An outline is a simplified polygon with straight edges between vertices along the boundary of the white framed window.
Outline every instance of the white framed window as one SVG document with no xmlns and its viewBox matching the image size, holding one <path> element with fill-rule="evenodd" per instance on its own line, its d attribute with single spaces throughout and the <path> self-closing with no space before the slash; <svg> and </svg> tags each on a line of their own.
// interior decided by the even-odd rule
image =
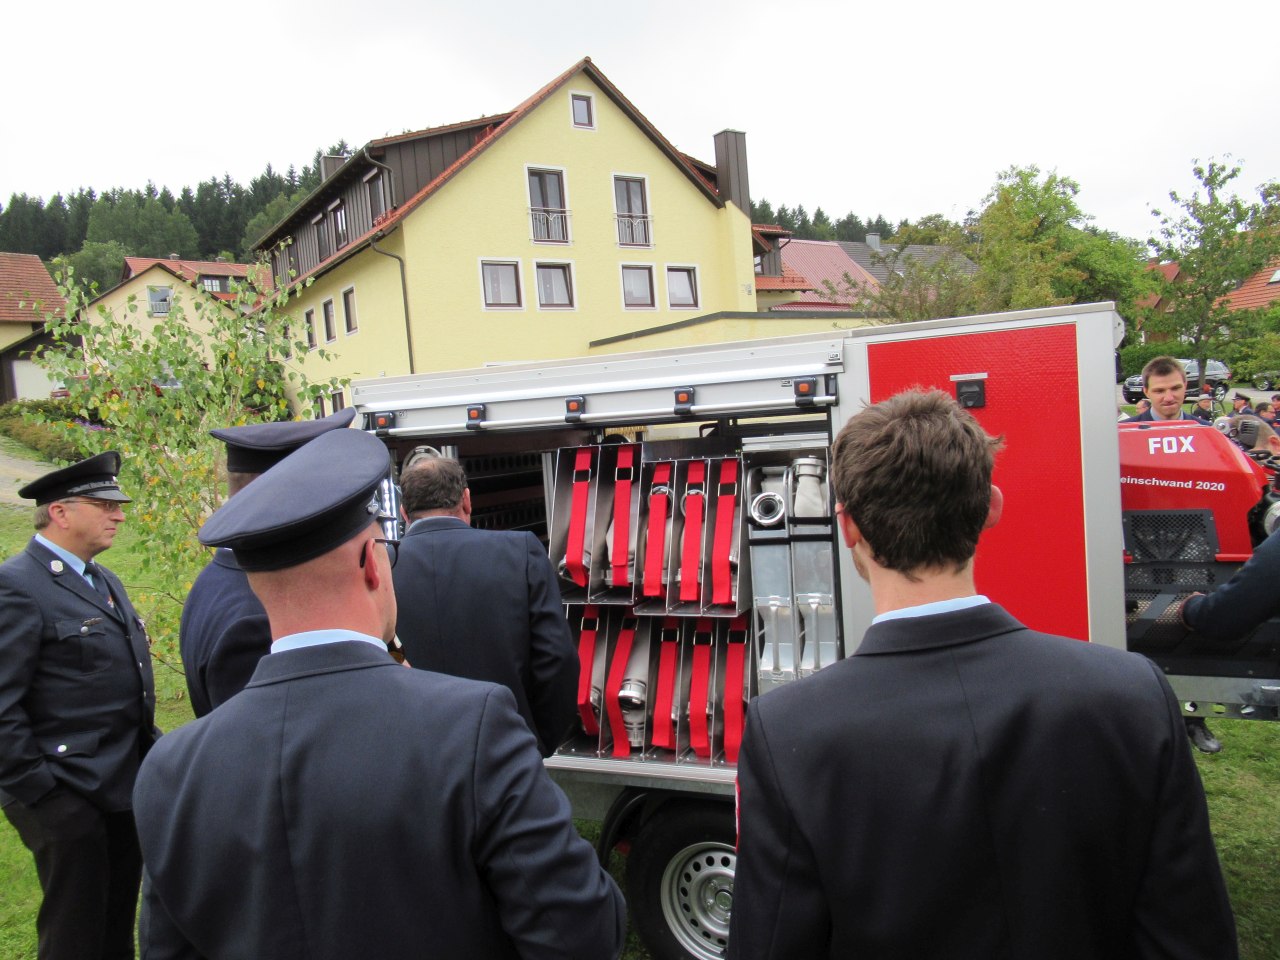
<svg viewBox="0 0 1280 960">
<path fill-rule="evenodd" d="M 147 290 L 148 294 L 148 310 L 150 315 L 157 316 L 167 315 L 170 311 L 172 300 L 172 288 L 168 286 L 149 286 Z"/>
<path fill-rule="evenodd" d="M 334 302 L 331 298 L 322 302 L 322 308 L 325 342 L 334 342 L 336 339 L 336 327 Z"/>
<path fill-rule="evenodd" d="M 483 304 L 486 309 L 519 309 L 523 307 L 521 289 L 519 261 L 481 260 L 481 280 Z"/>
<path fill-rule="evenodd" d="M 358 318 L 357 313 L 354 286 L 343 291 L 342 296 L 344 311 L 344 322 L 345 332 L 349 335 L 358 332 Z"/>
<path fill-rule="evenodd" d="M 564 244 L 571 242 L 570 225 L 570 211 L 567 206 L 564 171 L 557 168 L 530 167 L 526 167 L 529 196 L 529 207 L 531 227 L 531 237 L 534 242 Z"/>
<path fill-rule="evenodd" d="M 304 324 L 306 343 L 308 350 L 314 350 L 318 344 L 315 323 L 315 313 L 313 309 L 307 309 L 304 314 Z"/>
<path fill-rule="evenodd" d="M 649 212 L 647 182 L 644 176 L 614 175 L 615 216 L 617 227 L 617 239 L 620 246 L 652 246 L 652 224 Z"/>
<path fill-rule="evenodd" d="M 693 266 L 675 265 L 668 265 L 666 269 L 667 295 L 669 307 L 673 309 L 690 309 L 699 307 L 699 297 L 697 275 L 697 268 Z"/>
<path fill-rule="evenodd" d="M 536 272 L 539 307 L 543 309 L 565 310 L 574 308 L 574 296 L 572 270 L 572 264 L 565 262 L 536 264 Z"/>
<path fill-rule="evenodd" d="M 206 275 L 200 277 L 200 282 L 203 289 L 208 292 L 221 293 L 230 293 L 229 278 L 225 276 L 212 276 Z"/>
<path fill-rule="evenodd" d="M 594 106 L 594 99 L 591 94 L 578 92 L 570 92 L 571 121 L 574 128 L 594 130 L 596 126 Z"/>
<path fill-rule="evenodd" d="M 341 389 L 334 392 L 331 396 L 332 412 L 336 413 L 346 407 L 344 391 Z"/>
<path fill-rule="evenodd" d="M 313 412 L 314 419 L 322 419 L 326 416 L 325 401 L 324 397 L 322 395 L 315 398 L 313 408 L 314 414 Z"/>
<path fill-rule="evenodd" d="M 653 266 L 648 264 L 625 264 L 620 267 L 624 309 L 652 309 L 656 307 Z"/>
</svg>

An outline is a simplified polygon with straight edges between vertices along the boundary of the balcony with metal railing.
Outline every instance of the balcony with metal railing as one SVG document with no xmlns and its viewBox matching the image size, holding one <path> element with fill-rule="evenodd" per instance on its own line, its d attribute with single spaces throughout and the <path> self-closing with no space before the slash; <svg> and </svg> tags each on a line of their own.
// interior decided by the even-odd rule
<svg viewBox="0 0 1280 960">
<path fill-rule="evenodd" d="M 652 246 L 652 231 L 651 218 L 646 214 L 616 214 L 615 218 L 617 226 L 618 244 L 625 246 Z"/>
<path fill-rule="evenodd" d="M 568 243 L 570 239 L 569 225 L 571 211 L 561 208 L 531 207 L 529 211 L 530 215 L 532 241 L 548 243 Z"/>
</svg>

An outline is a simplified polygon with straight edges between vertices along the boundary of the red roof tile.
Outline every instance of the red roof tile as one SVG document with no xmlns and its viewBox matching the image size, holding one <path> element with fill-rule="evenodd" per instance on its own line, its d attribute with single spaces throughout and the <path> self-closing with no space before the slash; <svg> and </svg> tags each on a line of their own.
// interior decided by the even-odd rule
<svg viewBox="0 0 1280 960">
<path fill-rule="evenodd" d="M 1280 257 L 1245 281 L 1242 286 L 1225 297 L 1226 305 L 1233 310 L 1255 309 L 1267 306 L 1280 300 Z"/>
<path fill-rule="evenodd" d="M 781 249 L 784 266 L 793 269 L 808 280 L 808 288 L 819 294 L 826 294 L 828 281 L 843 296 L 849 287 L 846 275 L 860 288 L 870 293 L 878 289 L 879 284 L 871 274 L 856 262 L 835 241 L 820 241 L 791 239 Z M 834 302 L 852 304 L 859 299 L 850 296 Z M 830 296 L 818 296 L 824 302 L 833 302 Z"/>
<path fill-rule="evenodd" d="M 18 253 L 0 252 L 0 322 L 29 324 L 42 323 L 46 312 L 60 312 L 66 305 L 48 271 L 38 256 Z"/>
<path fill-rule="evenodd" d="M 808 279 L 798 272 L 784 265 L 783 275 L 779 277 L 762 275 L 756 275 L 755 279 L 757 291 L 781 291 L 786 292 L 808 290 L 811 285 Z"/>
<path fill-rule="evenodd" d="M 156 258 L 126 257 L 123 279 L 129 279 L 156 265 L 160 265 L 183 280 L 193 283 L 201 276 L 222 276 L 243 278 L 247 276 L 252 265 L 214 261 L 197 261 L 177 260 L 170 258 Z"/>
</svg>

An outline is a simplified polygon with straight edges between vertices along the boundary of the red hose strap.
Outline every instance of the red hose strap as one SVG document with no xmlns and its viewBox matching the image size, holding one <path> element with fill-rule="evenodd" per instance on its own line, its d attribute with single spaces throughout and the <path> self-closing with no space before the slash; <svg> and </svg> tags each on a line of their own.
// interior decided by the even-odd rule
<svg viewBox="0 0 1280 960">
<path fill-rule="evenodd" d="M 678 620 L 669 616 L 664 620 L 661 635 L 657 690 L 654 708 L 654 718 L 652 740 L 653 746 L 674 749 L 674 728 L 672 714 L 675 678 L 679 649 L 678 639 L 679 635 Z"/>
<path fill-rule="evenodd" d="M 599 626 L 598 609 L 593 605 L 584 606 L 579 638 L 578 653 L 580 664 L 580 673 L 577 700 L 579 714 L 585 731 L 592 736 L 599 733 L 598 722 L 591 703 L 591 691 L 597 633 Z"/>
<path fill-rule="evenodd" d="M 655 467 L 649 501 L 646 553 L 644 566 L 643 593 L 646 597 L 663 596 L 662 573 L 665 555 L 668 510 L 671 498 L 670 489 L 672 466 L 671 462 L 661 462 Z"/>
<path fill-rule="evenodd" d="M 723 700 L 724 708 L 724 749 L 726 762 L 736 764 L 742 739 L 744 716 L 744 679 L 747 624 L 745 616 L 738 616 L 730 622 L 726 660 Z"/>
<path fill-rule="evenodd" d="M 711 753 L 707 708 L 711 658 L 714 641 L 713 625 L 710 619 L 700 617 L 695 628 L 693 644 L 689 712 L 690 742 L 696 756 L 709 759 Z"/>
<path fill-rule="evenodd" d="M 699 597 L 701 552 L 701 545 L 705 506 L 705 461 L 697 460 L 690 462 L 686 484 L 684 503 L 684 536 L 679 599 L 683 601 L 697 601 Z"/>
<path fill-rule="evenodd" d="M 628 561 L 630 546 L 630 509 L 635 447 L 628 445 L 619 448 L 614 490 L 614 537 L 611 546 L 612 570 L 612 587 L 628 587 L 631 581 Z"/>
<path fill-rule="evenodd" d="M 593 452 L 593 448 L 584 447 L 577 449 L 575 456 L 571 510 L 566 553 L 566 569 L 573 582 L 584 588 L 588 583 L 588 573 L 583 565 L 586 522 Z"/>
<path fill-rule="evenodd" d="M 712 602 L 716 604 L 732 604 L 732 576 L 730 561 L 738 489 L 737 484 L 738 462 L 735 458 L 720 461 L 719 481 L 717 493 L 716 512 L 711 571 L 713 593 Z"/>
<path fill-rule="evenodd" d="M 633 644 L 637 621 L 636 616 L 628 615 L 623 619 L 605 687 L 605 705 L 613 741 L 613 754 L 616 758 L 629 756 L 630 746 L 626 731 L 619 695 L 625 675 Z"/>
</svg>

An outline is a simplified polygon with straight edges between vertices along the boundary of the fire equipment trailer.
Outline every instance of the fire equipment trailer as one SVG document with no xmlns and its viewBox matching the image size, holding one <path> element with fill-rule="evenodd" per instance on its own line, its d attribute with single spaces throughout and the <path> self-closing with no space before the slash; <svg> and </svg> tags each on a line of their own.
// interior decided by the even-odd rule
<svg viewBox="0 0 1280 960">
<path fill-rule="evenodd" d="M 1163 665 L 1190 712 L 1274 717 L 1280 691 L 1275 643 L 1250 642 L 1229 655 L 1198 649 L 1176 623 L 1177 600 L 1226 576 L 1249 554 L 1249 518 L 1260 525 L 1261 475 L 1224 436 L 1210 428 L 1123 429 L 1117 445 L 1114 353 L 1124 326 L 1110 303 L 834 331 L 830 333 L 379 379 L 355 384 L 352 394 L 367 427 L 384 439 L 399 470 L 427 445 L 460 458 L 468 471 L 475 526 L 534 530 L 548 545 L 582 663 L 576 731 L 545 764 L 583 818 L 599 821 L 602 862 L 620 845 L 629 848 L 625 881 L 634 924 L 655 958 L 720 958 L 726 943 L 734 874 L 734 777 L 746 701 L 776 685 L 795 681 L 853 652 L 873 615 L 870 595 L 839 543 L 832 520 L 828 449 L 837 430 L 859 409 L 917 384 L 945 389 L 1006 443 L 993 478 L 1006 495 L 1003 519 L 979 543 L 976 586 L 1034 629 L 1142 651 Z M 1143 492 L 1122 519 L 1121 490 Z M 1185 495 L 1172 508 L 1163 491 Z M 1126 451 L 1123 486 L 1118 446 Z"/>
</svg>

